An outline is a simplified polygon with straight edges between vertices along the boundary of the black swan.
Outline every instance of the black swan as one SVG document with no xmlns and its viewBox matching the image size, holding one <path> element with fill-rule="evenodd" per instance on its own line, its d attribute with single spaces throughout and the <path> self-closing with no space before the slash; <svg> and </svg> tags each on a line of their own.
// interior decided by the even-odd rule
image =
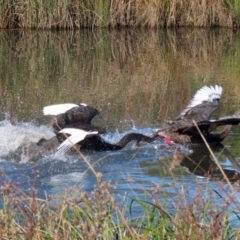
<svg viewBox="0 0 240 240">
<path fill-rule="evenodd" d="M 53 123 L 53 128 L 56 135 L 52 139 L 46 140 L 47 139 L 42 139 L 36 144 L 43 149 L 52 149 L 57 153 L 64 153 L 70 149 L 74 145 L 82 150 L 100 151 L 119 150 L 126 146 L 130 141 L 145 142 L 150 143 L 159 138 L 158 136 L 152 137 L 147 136 L 139 133 L 130 133 L 125 135 L 121 140 L 114 144 L 108 142 L 103 139 L 100 134 L 106 133 L 105 129 L 92 125 L 91 122 L 92 118 L 99 114 L 98 110 L 95 109 L 85 104 L 61 104 L 48 106 L 43 108 L 44 115 L 55 115 L 56 117 Z"/>
<path fill-rule="evenodd" d="M 216 120 L 209 120 L 210 116 L 218 107 L 222 92 L 222 87 L 218 85 L 213 86 L 205 86 L 198 90 L 190 102 L 177 117 L 174 121 L 168 122 L 169 126 L 156 132 L 151 136 L 154 137 L 159 136 L 165 139 L 169 139 L 176 143 L 202 143 L 203 140 L 197 128 L 192 121 L 195 121 L 199 129 L 205 138 L 207 142 L 221 142 L 229 133 L 231 129 L 232 125 L 238 125 L 240 122 L 240 109 L 235 112 L 233 116 L 228 116 L 220 118 Z M 225 125 L 224 129 L 219 133 L 212 133 L 212 131 L 218 127 Z"/>
<path fill-rule="evenodd" d="M 210 153 L 208 148 L 204 145 L 199 146 L 192 146 L 192 153 L 186 156 L 178 152 L 176 152 L 178 159 L 180 162 L 181 166 L 185 167 L 192 173 L 199 176 L 209 177 L 212 179 L 224 179 L 222 173 L 218 167 L 213 160 Z M 233 182 L 240 180 L 240 167 L 238 163 L 226 147 L 220 143 L 211 144 L 211 149 L 213 152 L 217 152 L 218 157 L 221 152 L 220 156 L 222 156 L 230 162 L 231 162 L 231 168 L 222 166 L 223 171 L 229 180 Z"/>
</svg>

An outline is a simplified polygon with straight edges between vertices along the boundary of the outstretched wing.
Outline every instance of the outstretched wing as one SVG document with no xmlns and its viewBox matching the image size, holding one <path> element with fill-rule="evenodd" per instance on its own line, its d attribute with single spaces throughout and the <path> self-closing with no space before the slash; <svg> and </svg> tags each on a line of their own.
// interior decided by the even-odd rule
<svg viewBox="0 0 240 240">
<path fill-rule="evenodd" d="M 90 125 L 91 123 L 92 118 L 99 114 L 99 111 L 83 103 L 79 105 L 70 103 L 65 103 L 67 104 L 60 104 L 48 106 L 43 108 L 44 114 L 45 115 L 55 115 L 56 119 L 53 125 L 54 131 L 57 132 L 62 129 L 67 128 L 80 128 L 82 129 L 81 125 Z M 105 133 L 105 130 L 100 131 Z"/>
<path fill-rule="evenodd" d="M 90 136 L 98 134 L 98 132 L 97 131 L 93 132 L 88 132 L 80 129 L 68 128 L 64 128 L 66 129 L 62 129 L 59 133 L 67 134 L 71 134 L 70 135 L 66 140 L 61 143 L 57 150 L 56 154 L 61 154 L 66 152 L 72 147 L 79 142 L 83 140 L 88 136 Z"/>
<path fill-rule="evenodd" d="M 77 130 L 81 130 L 87 132 L 98 132 L 98 134 L 102 134 L 106 133 L 106 130 L 100 127 L 91 125 L 92 124 L 79 124 L 75 123 L 77 124 L 69 124 L 67 128 L 75 129 Z M 54 131 L 55 132 L 58 139 L 60 143 L 64 141 L 66 138 L 61 132 L 58 126 L 57 125 L 53 125 Z"/>
<path fill-rule="evenodd" d="M 230 116 L 222 117 L 218 119 L 214 120 L 208 120 L 202 121 L 197 123 L 198 128 L 203 132 L 207 132 L 209 133 L 213 130 L 220 126 L 227 125 L 239 125 L 240 123 L 240 115 L 238 116 Z M 185 134 L 189 134 L 193 132 L 197 131 L 197 130 L 196 126 L 192 126 L 184 129 L 180 129 L 178 130 Z"/>
<path fill-rule="evenodd" d="M 215 111 L 218 107 L 222 92 L 222 87 L 218 85 L 214 85 L 216 86 L 205 86 L 198 90 L 191 101 L 189 103 L 181 112 L 177 117 L 176 120 L 194 120 L 197 122 L 205 120 L 208 120 L 213 111 Z"/>
</svg>

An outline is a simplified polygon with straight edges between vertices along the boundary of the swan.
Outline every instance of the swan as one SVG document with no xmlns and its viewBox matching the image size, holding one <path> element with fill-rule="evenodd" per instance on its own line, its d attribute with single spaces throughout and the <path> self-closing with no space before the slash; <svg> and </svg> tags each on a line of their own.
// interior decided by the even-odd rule
<svg viewBox="0 0 240 240">
<path fill-rule="evenodd" d="M 57 104 L 43 107 L 43 114 L 46 115 L 50 115 L 55 116 L 54 122 L 53 122 L 52 126 L 54 130 L 55 134 L 56 134 L 61 130 L 65 128 L 71 128 L 82 129 L 86 131 L 97 131 L 101 134 L 106 132 L 106 130 L 102 128 L 91 125 L 91 121 L 95 116 L 99 115 L 99 111 L 96 109 L 91 107 L 84 103 L 78 104 L 69 103 L 65 103 L 63 104 Z"/>
<path fill-rule="evenodd" d="M 211 114 L 218 108 L 220 99 L 222 94 L 222 87 L 218 85 L 213 86 L 204 86 L 196 92 L 192 99 L 186 107 L 179 114 L 174 121 L 168 123 L 168 125 L 166 128 L 159 130 L 152 135 L 152 137 L 160 136 L 164 139 L 170 140 L 176 143 L 202 143 L 203 140 L 197 128 L 194 124 L 194 121 L 205 138 L 207 142 L 219 142 L 223 141 L 230 131 L 233 125 L 238 125 L 240 122 L 240 109 L 235 112 L 233 116 L 228 116 L 224 117 L 214 120 L 210 120 Z M 223 130 L 219 133 L 212 133 L 212 131 L 218 127 L 223 125 L 225 126 Z"/>
<path fill-rule="evenodd" d="M 57 154 L 61 154 L 66 152 L 70 149 L 75 145 L 82 150 L 101 151 L 110 151 L 119 150 L 126 146 L 130 141 L 145 142 L 150 143 L 156 140 L 159 136 L 151 137 L 138 133 L 131 133 L 127 134 L 121 138 L 118 142 L 113 144 L 108 142 L 101 137 L 101 133 L 102 134 L 106 133 L 106 130 L 100 127 L 95 126 L 90 123 L 92 119 L 99 114 L 99 111 L 83 103 L 79 104 L 66 103 L 64 104 L 59 104 L 47 106 L 43 108 L 44 115 L 51 115 L 56 116 L 52 126 L 56 136 L 49 140 L 44 139 L 40 139 L 37 145 L 43 149 L 53 149 Z"/>
</svg>

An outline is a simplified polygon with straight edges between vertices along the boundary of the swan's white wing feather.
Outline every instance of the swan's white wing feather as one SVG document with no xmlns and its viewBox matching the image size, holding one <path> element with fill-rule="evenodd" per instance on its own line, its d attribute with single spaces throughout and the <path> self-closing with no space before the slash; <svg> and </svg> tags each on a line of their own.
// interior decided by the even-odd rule
<svg viewBox="0 0 240 240">
<path fill-rule="evenodd" d="M 69 150 L 72 146 L 81 141 L 88 135 L 92 135 L 97 134 L 99 133 L 97 131 L 89 132 L 80 129 L 70 128 L 65 128 L 60 131 L 60 133 L 64 133 L 72 135 L 66 139 L 66 140 L 61 143 L 57 150 L 59 150 L 55 153 L 58 154 L 64 153 Z"/>
<path fill-rule="evenodd" d="M 85 106 L 85 107 L 88 106 L 88 105 L 84 103 L 80 103 L 80 105 Z"/>
<path fill-rule="evenodd" d="M 179 117 L 181 117 L 183 116 L 192 108 L 203 103 L 204 101 L 211 102 L 215 99 L 220 99 L 222 94 L 222 87 L 218 85 L 214 85 L 216 86 L 204 86 L 196 92 L 193 98 L 190 102 L 183 110 L 180 114 Z"/>
<path fill-rule="evenodd" d="M 59 114 L 64 113 L 74 107 L 78 107 L 78 105 L 77 104 L 69 103 L 66 103 L 62 104 L 50 105 L 43 108 L 43 111 L 44 115 L 53 115 L 55 116 Z"/>
</svg>

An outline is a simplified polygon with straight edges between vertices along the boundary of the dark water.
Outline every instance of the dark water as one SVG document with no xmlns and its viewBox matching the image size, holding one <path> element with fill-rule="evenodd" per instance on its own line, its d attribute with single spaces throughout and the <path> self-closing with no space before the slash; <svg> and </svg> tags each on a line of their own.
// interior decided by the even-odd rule
<svg viewBox="0 0 240 240">
<path fill-rule="evenodd" d="M 25 190 L 34 186 L 42 197 L 46 193 L 57 196 L 67 188 L 77 186 L 88 191 L 92 190 L 97 180 L 82 158 L 76 154 L 61 156 L 47 156 L 35 162 L 29 162 L 27 155 L 16 156 L 15 151 L 29 142 L 37 142 L 41 137 L 49 138 L 53 135 L 49 117 L 43 117 L 42 108 L 47 105 L 66 102 L 85 103 L 100 110 L 102 114 L 94 119 L 94 124 L 106 128 L 109 133 L 103 137 L 111 142 L 115 142 L 126 133 L 134 131 L 149 134 L 160 128 L 166 119 L 173 119 L 188 102 L 195 91 L 204 85 L 221 84 L 224 90 L 219 108 L 212 117 L 230 115 L 240 107 L 240 35 L 227 29 L 210 31 L 186 29 L 177 31 L 149 31 L 145 30 L 127 31 L 94 31 L 64 32 L 0 31 L 0 60 L 1 64 L 0 75 L 1 110 L 0 115 L 0 130 L 1 134 L 0 151 L 1 181 L 14 180 Z M 209 156 L 202 166 L 208 170 L 212 162 L 209 154 L 206 148 L 195 146 L 167 145 L 161 142 L 157 142 L 137 148 L 133 142 L 124 149 L 116 152 L 90 153 L 85 156 L 98 172 L 102 172 L 104 180 L 110 180 L 116 187 L 116 197 L 131 196 L 145 196 L 143 189 L 151 190 L 153 182 L 161 185 L 162 189 L 174 197 L 177 188 L 182 190 L 184 185 L 193 196 L 197 185 L 205 189 L 206 182 L 215 189 L 215 181 L 206 177 L 184 158 L 177 165 L 172 159 L 176 151 L 199 161 L 205 156 Z M 223 143 L 223 147 L 213 147 L 213 151 L 217 154 L 221 165 L 231 173 L 239 173 L 238 162 L 240 165 L 240 127 L 235 127 Z M 217 173 L 215 179 L 222 178 Z"/>
</svg>

